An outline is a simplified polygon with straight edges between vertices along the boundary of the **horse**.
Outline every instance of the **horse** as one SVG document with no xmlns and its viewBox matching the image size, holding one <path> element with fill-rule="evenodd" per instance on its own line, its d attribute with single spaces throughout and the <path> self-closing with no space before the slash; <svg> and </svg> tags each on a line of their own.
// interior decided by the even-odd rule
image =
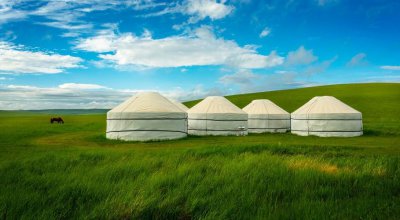
<svg viewBox="0 0 400 220">
<path fill-rule="evenodd" d="M 52 117 L 50 120 L 51 124 L 53 124 L 53 122 L 61 123 L 64 124 L 64 120 L 60 117 Z"/>
</svg>

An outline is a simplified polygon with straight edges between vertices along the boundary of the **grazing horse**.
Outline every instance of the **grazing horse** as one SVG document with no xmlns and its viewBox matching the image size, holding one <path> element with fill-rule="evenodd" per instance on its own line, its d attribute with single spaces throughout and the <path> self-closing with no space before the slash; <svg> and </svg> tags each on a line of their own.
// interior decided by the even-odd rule
<svg viewBox="0 0 400 220">
<path fill-rule="evenodd" d="M 53 125 L 53 122 L 62 123 L 63 125 L 64 121 L 61 117 L 54 117 L 50 119 L 50 121 Z"/>
</svg>

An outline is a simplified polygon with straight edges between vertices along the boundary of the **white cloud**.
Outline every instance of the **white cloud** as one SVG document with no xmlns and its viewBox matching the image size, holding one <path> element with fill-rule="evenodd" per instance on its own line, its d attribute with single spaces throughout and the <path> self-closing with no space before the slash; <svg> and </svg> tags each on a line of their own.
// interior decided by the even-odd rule
<svg viewBox="0 0 400 220">
<path fill-rule="evenodd" d="M 27 19 L 29 18 L 30 22 L 55 28 L 67 31 L 61 34 L 62 37 L 75 37 L 91 33 L 95 26 L 94 22 L 85 20 L 85 17 L 90 13 L 98 11 L 112 10 L 116 11 L 126 9 L 133 10 L 137 16 L 158 16 L 168 14 L 180 13 L 189 17 L 188 23 L 194 23 L 207 18 L 214 20 L 224 18 L 234 10 L 234 6 L 230 5 L 224 0 L 185 0 L 180 3 L 172 1 L 170 2 L 159 2 L 152 0 L 78 0 L 62 1 L 44 0 L 39 2 L 35 0 L 2 0 L 0 3 L 0 25 L 6 23 Z M 30 5 L 29 10 L 25 5 Z"/>
<path fill-rule="evenodd" d="M 164 3 L 157 3 L 150 0 L 79 0 L 58 1 L 50 0 L 44 0 L 40 1 L 34 0 L 0 0 L 0 25 L 5 23 L 22 20 L 29 18 L 31 22 L 36 22 L 35 18 L 40 17 L 40 22 L 35 23 L 48 26 L 68 31 L 60 36 L 67 37 L 75 37 L 80 35 L 83 33 L 90 33 L 93 27 L 93 24 L 84 20 L 85 16 L 89 13 L 97 11 L 112 10 L 131 9 L 136 11 L 143 10 L 147 10 L 167 5 Z M 27 9 L 26 5 L 30 5 L 29 9 Z"/>
<path fill-rule="evenodd" d="M 180 30 L 180 26 L 186 25 L 188 23 L 195 23 L 201 20 L 208 18 L 212 20 L 216 20 L 221 19 L 232 13 L 235 8 L 233 5 L 226 4 L 226 0 L 220 0 L 222 1 L 214 0 L 184 0 L 182 4 L 174 2 L 171 3 L 161 10 L 143 15 L 145 17 L 160 16 L 168 14 L 174 14 L 178 13 L 190 16 L 188 22 L 181 25 L 174 25 L 174 29 L 179 28 Z"/>
<path fill-rule="evenodd" d="M 362 65 L 366 63 L 364 60 L 364 59 L 366 56 L 366 54 L 364 53 L 359 53 L 357 54 L 353 57 L 351 59 L 346 65 L 351 67 L 354 66 Z"/>
<path fill-rule="evenodd" d="M 28 16 L 26 12 L 19 10 L 17 10 L 13 9 L 14 2 L 13 4 L 12 1 L 9 1 L 5 0 L 5 2 L 0 2 L 0 25 L 3 24 L 7 23 L 11 21 L 23 20 L 24 19 Z"/>
<path fill-rule="evenodd" d="M 85 1 L 48 1 L 46 4 L 30 12 L 30 16 L 38 16 L 46 18 L 49 21 L 41 22 L 37 22 L 37 24 L 43 25 L 59 29 L 63 29 L 67 31 L 67 33 L 60 35 L 64 37 L 78 36 L 82 33 L 87 32 L 94 26 L 90 23 L 86 22 L 81 18 L 86 14 L 78 9 L 84 5 L 85 5 Z M 96 2 L 89 2 L 92 3 Z"/>
<path fill-rule="evenodd" d="M 261 38 L 268 36 L 271 32 L 271 29 L 267 27 L 263 29 L 259 36 Z"/>
<path fill-rule="evenodd" d="M 216 0 L 188 0 L 186 6 L 185 13 L 194 16 L 193 21 L 202 20 L 208 17 L 213 20 L 219 19 L 223 18 L 229 14 L 233 11 L 234 7 L 229 5 L 225 5 L 225 1 L 221 1 L 219 2 Z"/>
<path fill-rule="evenodd" d="M 400 70 L 400 66 L 390 66 L 386 65 L 388 66 L 383 66 L 379 67 L 382 69 L 389 70 L 398 70 L 396 71 Z"/>
<path fill-rule="evenodd" d="M 319 58 L 315 56 L 314 55 L 312 50 L 307 50 L 303 47 L 305 46 L 300 46 L 296 51 L 292 51 L 288 53 L 286 61 L 287 66 L 288 65 L 304 65 L 309 64 L 317 60 Z"/>
<path fill-rule="evenodd" d="M 93 109 L 91 108 L 108 109 L 113 108 L 133 95 L 138 92 L 145 91 L 157 91 L 169 98 L 177 100 L 192 100 L 202 98 L 211 95 L 222 95 L 223 91 L 213 88 L 204 89 L 202 85 L 198 85 L 191 89 L 185 90 L 179 87 L 168 90 L 161 90 L 151 89 L 147 90 L 113 89 L 101 85 L 93 84 L 66 83 L 55 87 L 41 87 L 26 85 L 10 85 L 6 86 L 0 84 L 0 110 L 7 110 L 30 109 Z"/>
<path fill-rule="evenodd" d="M 38 87 L 25 85 L 8 85 L 7 88 L 12 89 L 21 89 L 26 90 L 30 89 L 28 90 L 38 89 Z"/>
<path fill-rule="evenodd" d="M 78 41 L 78 45 L 75 47 L 78 49 L 88 51 L 101 53 L 106 52 L 110 52 L 117 49 L 116 44 L 117 37 L 113 34 L 106 34 L 108 35 L 103 35 L 92 37 L 93 38 L 82 39 Z"/>
<path fill-rule="evenodd" d="M 107 87 L 96 84 L 88 84 L 70 83 L 65 83 L 60 85 L 57 87 L 64 89 L 76 89 L 80 90 L 101 89 L 107 89 Z"/>
<path fill-rule="evenodd" d="M 148 29 L 144 29 L 143 33 L 142 34 L 142 38 L 145 39 L 152 39 L 152 34 Z"/>
<path fill-rule="evenodd" d="M 131 93 L 115 91 L 111 91 L 108 89 L 100 89 L 94 90 L 71 88 L 51 87 L 40 87 L 25 85 L 10 85 L 5 87 L 0 85 L 0 109 L 6 110 L 31 109 L 79 109 L 102 108 L 110 108 L 115 106 L 133 94 Z"/>
<path fill-rule="evenodd" d="M 27 50 L 20 46 L 15 46 L 5 42 L 0 41 L 0 72 L 4 73 L 25 74 L 33 73 L 38 74 L 49 74 L 60 73 L 69 68 L 74 68 L 79 67 L 79 63 L 83 60 L 80 58 L 67 55 L 62 55 L 50 53 L 33 51 Z"/>
<path fill-rule="evenodd" d="M 74 31 L 78 31 L 91 29 L 93 26 L 92 24 L 84 23 L 70 23 L 62 21 L 55 21 L 51 22 L 44 22 L 38 23 L 44 25 L 51 27 L 68 30 L 68 31 L 72 31 L 65 34 L 61 36 L 64 36 L 68 37 L 71 36 L 77 36 L 80 34 L 77 32 L 72 32 Z"/>
<path fill-rule="evenodd" d="M 160 39 L 154 39 L 148 35 L 140 37 L 130 33 L 118 35 L 109 33 L 85 39 L 80 39 L 75 47 L 82 50 L 103 53 L 98 56 L 104 60 L 113 61 L 117 66 L 131 65 L 149 67 L 180 67 L 191 66 L 214 65 L 222 65 L 231 66 L 239 68 L 265 68 L 279 65 L 283 63 L 284 58 L 279 56 L 274 51 L 267 55 L 259 54 L 254 47 L 248 45 L 241 47 L 234 41 L 216 37 L 210 28 L 203 26 L 190 34 L 179 36 L 173 36 Z M 112 52 L 105 54 L 103 52 Z"/>
</svg>

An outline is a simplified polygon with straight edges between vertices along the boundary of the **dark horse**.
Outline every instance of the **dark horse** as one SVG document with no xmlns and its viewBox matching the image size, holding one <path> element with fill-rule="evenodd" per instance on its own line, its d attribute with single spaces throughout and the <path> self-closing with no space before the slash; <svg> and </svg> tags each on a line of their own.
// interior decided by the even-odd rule
<svg viewBox="0 0 400 220">
<path fill-rule="evenodd" d="M 50 119 L 50 121 L 53 125 L 53 122 L 62 123 L 63 125 L 64 121 L 61 117 L 54 117 Z"/>
</svg>

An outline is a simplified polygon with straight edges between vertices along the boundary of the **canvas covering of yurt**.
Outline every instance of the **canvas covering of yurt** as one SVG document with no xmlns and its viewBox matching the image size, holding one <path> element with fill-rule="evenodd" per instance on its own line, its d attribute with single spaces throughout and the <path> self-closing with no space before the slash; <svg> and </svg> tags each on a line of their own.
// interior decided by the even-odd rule
<svg viewBox="0 0 400 220">
<path fill-rule="evenodd" d="M 188 110 L 188 133 L 194 135 L 247 135 L 247 114 L 224 97 L 218 96 L 211 96 L 206 98 Z"/>
<path fill-rule="evenodd" d="M 359 136 L 363 134 L 362 113 L 349 106 L 332 96 L 316 96 L 291 114 L 291 131 L 292 133 L 304 136 L 312 135 L 326 137 L 348 137 Z"/>
<path fill-rule="evenodd" d="M 274 132 L 282 133 L 290 130 L 290 114 L 281 108 L 271 101 L 266 99 L 262 99 L 258 100 L 254 100 L 242 109 L 248 114 L 248 133 L 260 133 L 269 132 L 276 133 Z"/>
<path fill-rule="evenodd" d="M 185 105 L 178 101 L 173 99 L 169 99 L 170 101 L 178 107 L 185 112 L 187 112 L 187 111 L 189 108 L 185 106 Z M 187 118 L 185 124 L 186 122 L 185 131 L 187 134 Z"/>
<path fill-rule="evenodd" d="M 141 92 L 137 94 L 111 110 L 107 114 L 107 124 L 106 137 L 109 139 L 116 139 L 132 141 L 165 140 L 182 138 L 187 136 L 187 113 L 175 104 L 157 92 Z"/>
</svg>

